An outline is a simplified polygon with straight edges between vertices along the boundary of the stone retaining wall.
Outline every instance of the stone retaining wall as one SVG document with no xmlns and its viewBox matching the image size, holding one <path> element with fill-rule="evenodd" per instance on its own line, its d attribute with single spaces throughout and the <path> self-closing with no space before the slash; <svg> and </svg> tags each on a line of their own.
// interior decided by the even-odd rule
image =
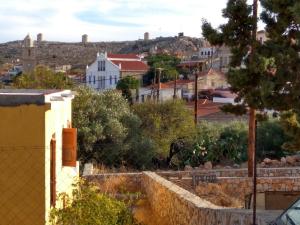
<svg viewBox="0 0 300 225">
<path fill-rule="evenodd" d="M 261 177 L 257 179 L 257 192 L 278 191 L 285 191 L 289 192 L 296 191 L 300 191 L 300 177 Z M 239 189 L 240 190 L 242 189 L 245 194 L 249 194 L 252 193 L 253 183 L 252 179 L 250 178 L 218 178 L 218 183 L 221 183 L 225 185 L 233 190 Z"/>
<path fill-rule="evenodd" d="M 196 169 L 192 169 L 194 170 L 184 171 L 169 171 L 157 172 L 157 175 L 158 174 L 165 177 L 190 177 L 194 174 L 214 174 L 218 177 L 247 177 L 247 169 L 217 169 L 209 170 L 201 169 L 203 170 Z M 295 177 L 300 176 L 300 167 L 288 167 L 284 168 L 258 168 L 257 171 L 257 175 L 260 177 Z"/>
<path fill-rule="evenodd" d="M 251 225 L 252 215 L 251 210 L 234 209 L 219 207 L 193 194 L 160 176 L 152 172 L 144 172 L 141 178 L 141 182 L 143 190 L 146 194 L 151 206 L 153 212 L 158 218 L 165 221 L 169 225 Z M 278 212 L 257 211 L 257 225 L 266 225 L 274 219 L 278 214 Z"/>
</svg>

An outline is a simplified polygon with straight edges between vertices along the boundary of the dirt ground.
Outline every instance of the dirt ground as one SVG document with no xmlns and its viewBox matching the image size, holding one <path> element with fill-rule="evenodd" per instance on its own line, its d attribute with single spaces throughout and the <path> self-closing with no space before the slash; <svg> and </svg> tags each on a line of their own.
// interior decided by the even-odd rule
<svg viewBox="0 0 300 225">
<path fill-rule="evenodd" d="M 154 216 L 149 203 L 147 199 L 140 199 L 135 206 L 133 211 L 134 217 L 138 222 L 144 225 L 169 225 L 166 221 L 162 221 L 160 220 Z"/>
</svg>

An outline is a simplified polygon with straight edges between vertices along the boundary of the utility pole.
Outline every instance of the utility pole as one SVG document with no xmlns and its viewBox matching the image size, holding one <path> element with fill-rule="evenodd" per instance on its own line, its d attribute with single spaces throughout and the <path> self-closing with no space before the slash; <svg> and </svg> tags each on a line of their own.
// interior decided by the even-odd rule
<svg viewBox="0 0 300 225">
<path fill-rule="evenodd" d="M 249 127 L 248 146 L 248 177 L 253 177 L 254 171 L 254 163 L 255 145 L 255 138 L 256 140 L 255 133 L 255 126 L 256 114 L 255 109 L 250 107 L 249 112 Z M 253 17 L 254 21 L 252 35 L 251 53 L 250 56 L 250 64 L 252 64 L 254 59 L 255 50 L 256 44 L 255 45 L 256 40 L 257 26 L 257 16 L 258 0 L 253 0 Z"/>
<path fill-rule="evenodd" d="M 198 119 L 198 79 L 199 71 L 198 69 L 194 72 L 195 76 L 195 81 L 194 88 L 195 90 L 194 94 L 195 98 L 194 113 L 194 119 L 195 125 L 197 125 Z"/>
<path fill-rule="evenodd" d="M 177 97 L 177 74 L 175 74 L 174 87 L 174 93 L 173 98 L 176 99 Z"/>
<path fill-rule="evenodd" d="M 153 86 L 153 100 L 155 100 L 155 85 L 157 81 L 156 68 L 155 66 L 154 69 L 154 73 Z"/>
<path fill-rule="evenodd" d="M 248 148 L 248 176 L 253 178 L 253 225 L 256 225 L 256 196 L 257 174 L 256 156 L 257 140 L 257 124 L 256 113 L 254 108 L 250 107 L 249 114 L 249 127 Z M 254 60 L 254 56 L 256 49 L 256 44 L 257 26 L 257 22 L 258 0 L 253 0 L 253 22 L 254 20 L 252 35 L 251 53 L 250 58 L 250 64 L 253 64 Z"/>
<path fill-rule="evenodd" d="M 157 68 L 159 72 L 158 74 L 158 78 L 157 85 L 158 83 L 157 92 L 157 102 L 159 102 L 160 91 L 161 85 L 160 81 L 161 77 L 161 74 L 162 68 Z"/>
</svg>

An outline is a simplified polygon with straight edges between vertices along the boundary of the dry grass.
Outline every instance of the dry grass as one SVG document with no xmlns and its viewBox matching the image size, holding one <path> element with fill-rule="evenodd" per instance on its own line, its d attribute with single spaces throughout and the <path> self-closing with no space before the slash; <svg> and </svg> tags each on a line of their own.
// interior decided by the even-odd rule
<svg viewBox="0 0 300 225">
<path fill-rule="evenodd" d="M 243 199 L 239 198 L 239 197 L 240 196 L 236 195 L 235 190 L 228 190 L 228 188 L 227 187 L 222 185 L 223 184 L 207 183 L 201 183 L 200 185 L 196 187 L 195 191 L 198 196 L 216 205 L 225 207 L 242 208 L 243 208 L 244 204 Z"/>
<path fill-rule="evenodd" d="M 106 166 L 103 164 L 96 164 L 98 165 L 94 165 L 93 174 L 97 174 L 114 173 L 123 173 L 136 172 L 140 172 L 135 170 L 125 167 L 127 166 L 122 165 L 118 168 L 110 168 Z"/>
<path fill-rule="evenodd" d="M 98 185 L 100 191 L 103 193 L 109 194 L 115 196 L 118 194 L 122 194 L 135 193 L 140 192 L 140 188 L 136 181 L 133 179 L 129 177 L 121 175 L 116 175 L 118 176 L 110 176 L 105 179 L 105 180 L 97 182 L 97 187 Z"/>
</svg>

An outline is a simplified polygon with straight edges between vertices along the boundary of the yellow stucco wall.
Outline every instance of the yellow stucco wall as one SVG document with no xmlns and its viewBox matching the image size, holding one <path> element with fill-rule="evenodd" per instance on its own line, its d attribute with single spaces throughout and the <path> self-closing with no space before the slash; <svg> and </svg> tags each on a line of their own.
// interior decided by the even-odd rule
<svg viewBox="0 0 300 225">
<path fill-rule="evenodd" d="M 68 126 L 68 121 L 71 122 L 71 99 L 64 99 L 64 101 L 53 101 L 44 105 L 26 105 L 11 107 L 0 107 L 0 225 L 44 225 L 48 223 L 50 208 L 50 142 L 53 134 L 55 134 L 56 142 L 56 188 L 57 194 L 64 192 L 70 194 L 72 190 L 72 184 L 78 176 L 78 168 L 66 167 L 62 167 L 62 129 Z M 62 203 L 58 201 L 56 207 L 61 207 Z"/>
<path fill-rule="evenodd" d="M 27 225 L 44 224 L 45 212 L 45 198 L 44 194 L 45 186 L 45 169 L 44 158 L 45 152 L 44 148 L 45 124 L 45 111 L 50 107 L 47 105 L 40 106 L 34 105 L 25 105 L 13 107 L 0 107 L 0 225 Z"/>
</svg>

